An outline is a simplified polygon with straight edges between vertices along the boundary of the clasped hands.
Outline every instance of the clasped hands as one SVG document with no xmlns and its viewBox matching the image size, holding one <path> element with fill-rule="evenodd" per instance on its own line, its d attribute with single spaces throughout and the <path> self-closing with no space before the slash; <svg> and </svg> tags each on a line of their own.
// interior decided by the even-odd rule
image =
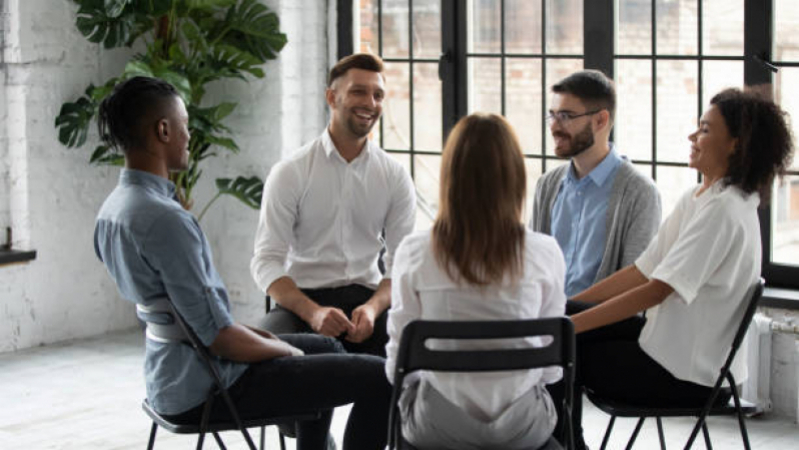
<svg viewBox="0 0 799 450">
<path fill-rule="evenodd" d="M 314 331 L 324 336 L 337 337 L 344 335 L 344 339 L 350 342 L 356 343 L 360 343 L 369 338 L 372 334 L 377 313 L 372 305 L 366 303 L 354 309 L 352 313 L 352 317 L 350 320 L 342 309 L 331 307 L 318 307 L 314 312 L 311 318 L 310 325 Z"/>
</svg>

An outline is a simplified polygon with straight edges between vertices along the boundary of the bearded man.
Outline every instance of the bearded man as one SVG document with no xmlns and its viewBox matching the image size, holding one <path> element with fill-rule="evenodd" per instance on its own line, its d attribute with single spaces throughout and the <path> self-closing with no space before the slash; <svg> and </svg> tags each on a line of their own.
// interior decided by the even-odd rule
<svg viewBox="0 0 799 450">
<path fill-rule="evenodd" d="M 599 71 L 586 70 L 571 74 L 552 87 L 553 97 L 547 120 L 555 143 L 555 152 L 558 157 L 570 158 L 570 162 L 546 173 L 537 182 L 531 226 L 532 230 L 555 236 L 564 254 L 566 263 L 566 296 L 571 297 L 618 270 L 634 262 L 655 235 L 661 220 L 661 202 L 656 186 L 650 178 L 644 176 L 624 157 L 619 155 L 609 140 L 614 120 L 616 98 L 614 82 Z"/>
<path fill-rule="evenodd" d="M 408 172 L 368 137 L 381 115 L 385 91 L 383 64 L 379 57 L 368 54 L 355 54 L 339 60 L 329 73 L 326 100 L 331 112 L 330 121 L 322 135 L 273 167 L 265 185 L 250 271 L 256 283 L 277 305 L 265 318 L 262 327 L 274 333 L 312 332 L 339 339 L 348 352 L 385 356 L 386 335 L 386 311 L 390 303 L 391 281 L 390 276 L 394 252 L 402 239 L 413 230 L 415 219 L 415 191 Z M 384 246 L 384 275 L 379 272 L 378 259 Z"/>
</svg>

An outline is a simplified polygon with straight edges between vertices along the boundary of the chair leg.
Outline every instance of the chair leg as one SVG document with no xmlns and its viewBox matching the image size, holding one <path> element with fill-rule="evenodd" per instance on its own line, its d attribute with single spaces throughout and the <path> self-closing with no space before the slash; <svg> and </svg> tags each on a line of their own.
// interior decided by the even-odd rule
<svg viewBox="0 0 799 450">
<path fill-rule="evenodd" d="M 658 431 L 659 438 L 660 442 L 661 450 L 666 450 L 666 445 L 665 440 L 662 423 L 661 417 L 657 416 L 656 419 Z"/>
<path fill-rule="evenodd" d="M 214 432 L 212 433 L 216 441 L 218 446 L 219 446 L 220 450 L 226 450 L 226 447 L 220 436 L 219 436 L 217 432 Z"/>
<path fill-rule="evenodd" d="M 739 423 L 739 427 L 741 432 L 743 442 L 746 450 L 751 450 L 750 444 L 749 442 L 747 429 L 745 424 L 745 420 L 739 396 L 736 387 L 733 390 L 733 397 L 735 405 Z"/>
<path fill-rule="evenodd" d="M 265 431 L 266 427 L 265 426 L 261 426 L 260 431 L 260 437 L 259 448 L 260 450 L 264 450 L 265 448 Z"/>
<path fill-rule="evenodd" d="M 279 438 L 280 446 L 281 450 L 286 450 L 286 444 L 284 435 L 279 430 Z"/>
<path fill-rule="evenodd" d="M 151 427 L 151 432 L 149 438 L 147 450 L 153 450 L 154 446 L 155 439 L 158 426 L 156 422 L 153 422 L 152 426 Z"/>
<path fill-rule="evenodd" d="M 616 418 L 617 417 L 612 415 L 609 422 L 601 445 L 600 450 L 605 450 L 615 422 Z"/>
<path fill-rule="evenodd" d="M 205 435 L 205 433 L 206 432 L 202 431 L 198 434 L 198 439 L 197 443 L 196 450 L 201 450 L 203 447 Z"/>
<path fill-rule="evenodd" d="M 645 417 L 641 417 L 637 423 L 633 433 L 630 438 L 627 445 L 626 450 L 631 450 L 638 435 L 645 419 Z"/>
<path fill-rule="evenodd" d="M 706 449 L 708 450 L 712 450 L 712 445 L 706 423 L 704 423 L 703 426 L 703 434 L 705 441 Z"/>
</svg>

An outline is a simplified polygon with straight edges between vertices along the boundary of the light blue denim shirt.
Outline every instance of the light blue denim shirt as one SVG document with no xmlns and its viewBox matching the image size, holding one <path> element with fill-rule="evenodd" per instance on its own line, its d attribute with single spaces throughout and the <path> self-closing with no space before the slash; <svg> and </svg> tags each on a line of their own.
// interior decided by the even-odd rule
<svg viewBox="0 0 799 450">
<path fill-rule="evenodd" d="M 572 162 L 563 179 L 552 211 L 551 231 L 564 253 L 567 268 L 565 289 L 567 297 L 571 297 L 590 286 L 594 280 L 602 259 L 606 242 L 606 229 L 608 200 L 612 190 L 615 174 L 622 161 L 611 143 L 610 153 L 588 174 L 578 181 Z"/>
<path fill-rule="evenodd" d="M 226 289 L 214 266 L 210 247 L 195 218 L 175 200 L 175 184 L 163 178 L 143 171 L 123 169 L 118 185 L 104 203 L 97 217 L 94 240 L 95 250 L 116 283 L 123 298 L 133 302 L 147 305 L 160 298 L 168 297 L 205 345 L 211 345 L 220 329 L 233 323 Z M 212 385 L 212 379 L 192 348 L 184 343 L 163 343 L 146 339 L 144 371 L 148 398 L 153 407 L 162 414 L 178 414 L 199 405 L 205 400 Z M 215 363 L 224 383 L 229 387 L 249 365 L 217 359 Z"/>
</svg>

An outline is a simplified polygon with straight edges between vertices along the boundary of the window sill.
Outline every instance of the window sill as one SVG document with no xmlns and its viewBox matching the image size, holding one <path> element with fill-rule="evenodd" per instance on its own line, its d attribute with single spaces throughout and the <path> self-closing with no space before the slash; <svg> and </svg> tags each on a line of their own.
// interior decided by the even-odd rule
<svg viewBox="0 0 799 450">
<path fill-rule="evenodd" d="M 760 302 L 760 306 L 774 308 L 793 310 L 799 310 L 799 290 L 771 287 L 766 287 L 762 298 Z"/>
<path fill-rule="evenodd" d="M 12 264 L 21 263 L 33 260 L 36 258 L 37 252 L 34 250 L 30 251 L 8 250 L 0 250 L 0 266 L 8 265 Z"/>
</svg>

